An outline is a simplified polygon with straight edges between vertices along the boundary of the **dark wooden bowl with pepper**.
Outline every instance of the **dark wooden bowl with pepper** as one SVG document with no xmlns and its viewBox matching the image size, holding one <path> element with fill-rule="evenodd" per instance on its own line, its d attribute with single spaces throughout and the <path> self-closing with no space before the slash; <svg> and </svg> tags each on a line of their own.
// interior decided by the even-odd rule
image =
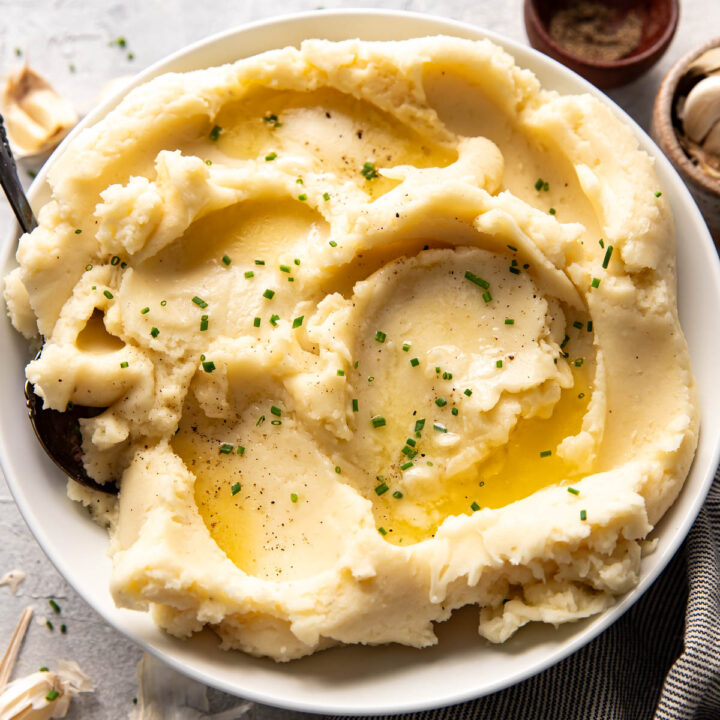
<svg viewBox="0 0 720 720">
<path fill-rule="evenodd" d="M 532 46 L 562 63 L 602 89 L 608 89 L 631 82 L 653 66 L 665 52 L 676 31 L 679 15 L 679 0 L 525 0 L 524 11 L 526 31 Z"/>
</svg>

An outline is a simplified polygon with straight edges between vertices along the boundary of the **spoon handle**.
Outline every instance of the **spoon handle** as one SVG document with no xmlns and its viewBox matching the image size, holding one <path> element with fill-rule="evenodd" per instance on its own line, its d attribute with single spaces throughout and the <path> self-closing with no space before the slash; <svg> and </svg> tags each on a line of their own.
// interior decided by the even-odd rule
<svg viewBox="0 0 720 720">
<path fill-rule="evenodd" d="M 37 222 L 23 189 L 17 174 L 15 162 L 10 149 L 2 115 L 0 113 L 0 183 L 20 225 L 25 233 L 29 233 L 37 226 Z"/>
</svg>

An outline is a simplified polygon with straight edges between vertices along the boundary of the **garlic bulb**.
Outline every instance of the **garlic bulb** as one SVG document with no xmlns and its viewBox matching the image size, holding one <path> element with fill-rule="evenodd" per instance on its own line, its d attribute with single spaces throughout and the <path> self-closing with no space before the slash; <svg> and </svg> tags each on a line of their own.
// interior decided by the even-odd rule
<svg viewBox="0 0 720 720">
<path fill-rule="evenodd" d="M 64 717 L 67 713 L 72 696 L 80 692 L 90 692 L 93 688 L 89 677 L 84 674 L 77 664 L 71 661 L 60 661 L 58 670 L 36 672 L 16 680 L 7 685 L 0 696 L 0 720 L 47 720 Z"/>
<path fill-rule="evenodd" d="M 78 120 L 78 115 L 69 101 L 58 94 L 47 81 L 26 65 L 23 68 L 9 76 L 2 98 L 2 110 L 8 135 L 13 152 L 18 157 L 24 157 L 46 153 L 53 149 L 65 136 Z"/>
<path fill-rule="evenodd" d="M 689 139 L 702 146 L 705 151 L 716 154 L 720 154 L 720 136 L 715 128 L 720 127 L 720 73 L 703 78 L 690 92 L 685 102 L 683 116 L 683 124 L 684 130 Z"/>
</svg>

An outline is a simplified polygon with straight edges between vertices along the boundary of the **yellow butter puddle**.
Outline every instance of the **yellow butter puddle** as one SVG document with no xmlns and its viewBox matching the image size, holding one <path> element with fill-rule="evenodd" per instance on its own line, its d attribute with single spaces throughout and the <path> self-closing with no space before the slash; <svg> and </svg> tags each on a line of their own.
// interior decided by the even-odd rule
<svg viewBox="0 0 720 720">
<path fill-rule="evenodd" d="M 563 460 L 557 453 L 557 447 L 565 438 L 580 433 L 591 395 L 587 369 L 573 367 L 574 387 L 563 390 L 550 418 L 521 419 L 511 432 L 507 445 L 491 452 L 485 460 L 461 474 L 443 479 L 440 491 L 431 496 L 416 500 L 409 493 L 398 499 L 389 491 L 373 499 L 376 524 L 386 532 L 385 539 L 397 545 L 408 545 L 433 537 L 439 526 L 447 517 L 462 514 L 470 515 L 478 508 L 500 508 L 529 496 L 546 487 L 561 484 L 569 484 L 588 474 L 592 469 L 585 467 L 580 470 Z M 410 503 L 416 506 L 409 511 L 402 503 Z"/>
</svg>

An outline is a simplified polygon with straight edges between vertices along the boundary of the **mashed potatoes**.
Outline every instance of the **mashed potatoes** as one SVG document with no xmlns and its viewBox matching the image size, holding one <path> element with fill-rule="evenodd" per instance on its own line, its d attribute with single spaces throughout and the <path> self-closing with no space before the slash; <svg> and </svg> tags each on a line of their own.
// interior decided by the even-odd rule
<svg viewBox="0 0 720 720">
<path fill-rule="evenodd" d="M 480 635 L 499 643 L 528 621 L 565 622 L 600 612 L 638 581 L 643 540 L 679 493 L 697 445 L 698 413 L 688 354 L 676 315 L 673 221 L 651 164 L 628 128 L 591 96 L 563 96 L 541 89 L 535 77 L 494 44 L 439 37 L 392 43 L 310 41 L 215 69 L 162 76 L 132 92 L 114 112 L 78 136 L 49 170 L 52 199 L 40 210 L 40 227 L 20 241 L 18 268 L 7 277 L 4 291 L 14 324 L 23 334 L 45 336 L 43 355 L 28 366 L 27 375 L 50 408 L 64 409 L 69 402 L 108 408 L 81 426 L 89 475 L 121 486 L 112 528 L 112 593 L 119 606 L 151 610 L 159 626 L 180 637 L 211 626 L 226 646 L 286 661 L 338 643 L 434 644 L 433 624 L 467 603 L 480 606 Z M 71 484 L 71 496 L 90 503 L 90 492 Z"/>
</svg>

